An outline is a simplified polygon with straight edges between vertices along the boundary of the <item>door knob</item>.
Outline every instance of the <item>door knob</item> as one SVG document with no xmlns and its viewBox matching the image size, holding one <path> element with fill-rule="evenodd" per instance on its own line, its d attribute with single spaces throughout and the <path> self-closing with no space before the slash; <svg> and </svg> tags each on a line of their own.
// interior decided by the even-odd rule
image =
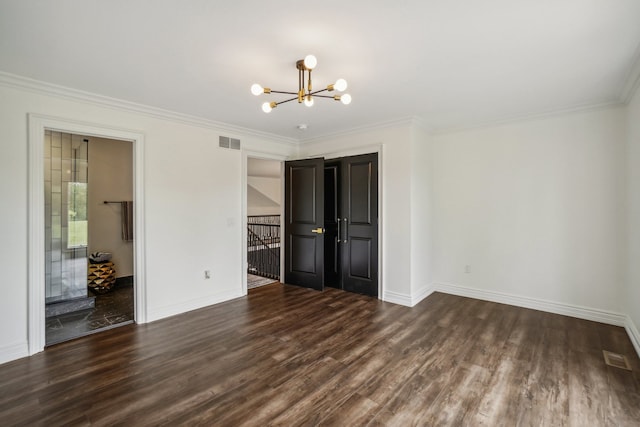
<svg viewBox="0 0 640 427">
<path fill-rule="evenodd" d="M 312 233 L 323 234 L 324 230 L 322 227 L 318 227 L 320 228 L 312 229 L 311 231 Z"/>
</svg>

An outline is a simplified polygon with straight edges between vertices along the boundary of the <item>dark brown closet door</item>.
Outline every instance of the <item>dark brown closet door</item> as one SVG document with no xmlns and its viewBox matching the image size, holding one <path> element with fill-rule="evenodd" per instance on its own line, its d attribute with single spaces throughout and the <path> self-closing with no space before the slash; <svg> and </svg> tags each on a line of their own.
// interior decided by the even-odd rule
<svg viewBox="0 0 640 427">
<path fill-rule="evenodd" d="M 305 160 L 285 162 L 285 283 L 323 290 L 324 284 L 324 159 L 309 159 Z"/>
<path fill-rule="evenodd" d="M 342 220 L 341 228 L 342 252 L 342 260 L 341 265 L 343 290 L 374 296 L 378 296 L 378 168 L 377 153 L 365 155 L 343 158 L 341 162 L 342 200 L 341 204 Z"/>
</svg>

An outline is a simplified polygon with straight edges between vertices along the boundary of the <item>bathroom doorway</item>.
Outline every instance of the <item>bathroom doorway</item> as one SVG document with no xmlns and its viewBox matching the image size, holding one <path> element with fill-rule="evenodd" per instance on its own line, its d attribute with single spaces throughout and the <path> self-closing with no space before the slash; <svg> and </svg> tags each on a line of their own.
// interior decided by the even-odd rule
<svg viewBox="0 0 640 427">
<path fill-rule="evenodd" d="M 45 342 L 46 346 L 134 322 L 134 293 L 133 204 L 133 142 L 48 130 L 44 131 L 44 187 L 45 203 L 44 216 L 45 236 Z"/>
</svg>

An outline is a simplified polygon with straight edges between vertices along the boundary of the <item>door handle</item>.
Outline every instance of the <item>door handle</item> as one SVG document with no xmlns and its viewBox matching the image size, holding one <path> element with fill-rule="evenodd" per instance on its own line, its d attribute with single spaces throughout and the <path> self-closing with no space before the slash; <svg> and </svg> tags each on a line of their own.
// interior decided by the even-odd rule
<svg viewBox="0 0 640 427">
<path fill-rule="evenodd" d="M 348 241 L 347 236 L 348 238 L 348 218 L 344 217 L 346 218 L 343 218 L 344 222 L 345 236 L 343 240 L 344 243 L 346 244 Z"/>
<path fill-rule="evenodd" d="M 340 223 L 340 218 L 337 218 L 337 243 L 340 243 L 341 241 Z"/>
<path fill-rule="evenodd" d="M 324 233 L 324 229 L 321 227 L 314 229 L 311 230 L 312 233 L 322 234 Z"/>
</svg>

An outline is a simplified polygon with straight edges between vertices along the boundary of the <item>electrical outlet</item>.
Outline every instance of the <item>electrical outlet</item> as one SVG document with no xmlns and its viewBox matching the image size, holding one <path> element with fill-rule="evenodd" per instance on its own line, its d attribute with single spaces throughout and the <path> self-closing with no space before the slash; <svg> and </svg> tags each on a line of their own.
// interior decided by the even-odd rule
<svg viewBox="0 0 640 427">
<path fill-rule="evenodd" d="M 204 278 L 206 279 L 210 279 L 211 277 L 211 271 L 209 270 L 205 270 L 204 273 Z"/>
<path fill-rule="evenodd" d="M 468 274 L 472 272 L 471 271 L 470 265 L 465 265 L 465 267 L 464 272 Z"/>
</svg>

